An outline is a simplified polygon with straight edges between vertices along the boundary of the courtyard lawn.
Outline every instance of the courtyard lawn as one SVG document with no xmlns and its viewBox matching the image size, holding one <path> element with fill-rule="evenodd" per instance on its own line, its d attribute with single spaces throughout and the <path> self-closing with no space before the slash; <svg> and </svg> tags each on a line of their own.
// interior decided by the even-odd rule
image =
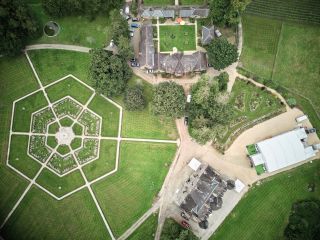
<svg viewBox="0 0 320 240">
<path fill-rule="evenodd" d="M 244 68 L 259 75 L 260 76 L 269 79 L 271 79 L 276 54 L 281 30 L 281 23 L 280 21 L 264 18 L 249 15 L 245 15 L 242 17 L 243 29 L 243 48 L 240 60 Z"/>
<path fill-rule="evenodd" d="M 161 6 L 174 5 L 175 3 L 175 1 L 173 0 L 144 0 L 143 3 L 144 6 Z"/>
<path fill-rule="evenodd" d="M 191 51 L 196 50 L 196 39 L 195 26 L 193 25 L 168 25 L 162 26 L 161 24 L 160 29 L 160 50 L 161 52 L 172 51 L 174 46 L 175 47 L 180 51 Z"/>
<path fill-rule="evenodd" d="M 148 240 L 152 240 L 154 239 L 157 228 L 158 222 L 158 213 L 152 213 L 142 224 L 139 228 L 134 231 L 132 235 L 131 235 L 126 239 L 131 240 L 142 240 L 140 239 Z"/>
<path fill-rule="evenodd" d="M 88 88 L 84 85 L 80 83 L 76 80 L 70 77 L 69 77 L 45 89 L 51 102 L 54 102 L 66 96 L 70 96 L 75 99 L 79 102 L 85 105 L 93 93 L 93 91 Z"/>
<path fill-rule="evenodd" d="M 248 193 L 243 197 L 235 208 L 224 221 L 210 240 L 226 240 L 237 239 L 241 240 L 254 239 L 264 240 L 275 239 L 284 239 L 283 234 L 284 229 L 287 225 L 290 212 L 293 203 L 300 200 L 316 198 L 314 199 L 320 199 L 320 160 L 316 160 L 311 163 L 307 163 L 295 169 L 286 172 L 280 173 L 265 180 L 262 180 L 260 185 L 254 185 Z M 308 192 L 308 185 L 313 183 L 315 184 L 315 192 Z"/>
<path fill-rule="evenodd" d="M 126 142 L 122 141 L 120 155 L 119 169 L 116 173 L 96 183 L 92 186 L 99 203 L 107 219 L 114 234 L 118 237 L 122 234 L 150 208 L 156 195 L 160 190 L 163 182 L 175 153 L 176 149 L 176 145 L 172 144 L 162 144 L 135 142 Z"/>
<path fill-rule="evenodd" d="M 83 167 L 83 170 L 86 176 L 89 181 L 93 180 L 115 169 L 116 157 L 116 150 L 117 142 L 115 141 L 105 140 L 101 140 L 100 145 L 100 154 L 98 159 L 88 164 Z"/>
<path fill-rule="evenodd" d="M 233 106 L 234 113 L 230 125 L 218 131 L 217 139 L 220 144 L 225 144 L 232 133 L 233 133 L 238 129 L 253 121 L 262 117 L 280 113 L 282 109 L 284 111 L 284 106 L 280 105 L 280 100 L 275 97 L 267 91 L 257 87 L 250 83 L 248 83 L 241 79 L 237 78 L 233 87 L 231 95 L 229 100 L 230 106 Z"/>
<path fill-rule="evenodd" d="M 38 84 L 24 55 L 14 58 L 4 57 L 0 58 L 0 84 L 1 92 L 0 115 L 1 128 L 0 129 L 0 189 L 0 221 L 2 222 L 15 204 L 27 186 L 27 181 L 6 166 L 5 167 L 6 160 L 6 156 L 8 145 L 8 139 L 10 126 L 12 106 L 13 101 L 22 96 L 38 89 Z"/>
<path fill-rule="evenodd" d="M 153 115 L 151 108 L 151 103 L 153 96 L 153 89 L 151 84 L 147 83 L 136 76 L 132 76 L 134 77 L 128 83 L 130 87 L 137 84 L 143 86 L 144 91 L 144 95 L 147 101 L 147 105 L 145 109 L 141 111 L 128 111 L 123 108 L 123 114 L 122 135 L 123 137 L 140 138 L 165 139 L 172 139 L 174 140 L 178 138 L 177 132 L 174 119 L 171 118 L 161 117 Z M 122 97 L 115 100 L 120 103 L 120 105 L 124 106 Z"/>
<path fill-rule="evenodd" d="M 77 45 L 84 46 L 92 48 L 103 47 L 107 44 L 107 40 L 109 32 L 108 26 L 110 26 L 110 21 L 106 15 L 96 16 L 95 19 L 91 20 L 84 16 L 73 16 L 61 18 L 56 18 L 48 16 L 44 11 L 41 4 L 32 4 L 31 7 L 34 12 L 39 18 L 43 27 L 48 21 L 54 21 L 59 24 L 60 28 L 59 34 L 55 37 L 49 37 L 44 34 L 43 33 L 42 37 L 33 41 L 32 44 L 45 43 L 56 44 L 54 43 Z"/>
<path fill-rule="evenodd" d="M 29 137 L 27 136 L 23 136 L 13 135 L 11 139 L 10 152 L 9 162 L 11 165 L 30 178 L 33 178 L 39 170 L 41 166 L 39 163 L 27 155 L 28 147 L 28 141 Z"/>
<path fill-rule="evenodd" d="M 93 239 L 111 239 L 107 231 L 96 207 L 88 190 L 86 189 L 80 191 L 60 201 L 57 201 L 41 190 L 35 187 L 32 187 L 5 226 L 0 235 L 7 240 L 14 239 Z"/>
<path fill-rule="evenodd" d="M 69 74 L 71 74 L 83 81 L 89 84 L 88 76 L 88 72 L 90 59 L 90 55 L 87 53 L 63 50 L 47 49 L 41 50 L 34 50 L 28 51 L 28 55 L 29 55 L 41 81 L 44 86 Z"/>
<path fill-rule="evenodd" d="M 44 187 L 52 193 L 56 195 L 58 197 L 60 197 L 77 188 L 85 184 L 84 180 L 79 170 L 74 171 L 70 173 L 65 176 L 61 177 L 53 173 L 47 169 L 43 169 L 39 176 L 36 180 L 37 183 Z"/>
<path fill-rule="evenodd" d="M 120 111 L 118 107 L 117 107 L 101 96 L 97 95 L 95 95 L 95 96 L 90 103 L 88 107 L 90 109 L 102 117 L 102 124 L 101 135 L 104 136 L 110 137 L 114 137 L 118 135 L 119 120 L 120 116 Z"/>
<path fill-rule="evenodd" d="M 181 5 L 204 5 L 206 4 L 206 0 L 180 0 L 179 3 Z"/>
<path fill-rule="evenodd" d="M 39 91 L 17 102 L 15 105 L 13 124 L 13 131 L 19 132 L 28 132 L 30 131 L 30 127 L 31 117 L 32 113 L 48 105 L 48 103 L 45 97 L 44 96 L 43 91 Z"/>
</svg>

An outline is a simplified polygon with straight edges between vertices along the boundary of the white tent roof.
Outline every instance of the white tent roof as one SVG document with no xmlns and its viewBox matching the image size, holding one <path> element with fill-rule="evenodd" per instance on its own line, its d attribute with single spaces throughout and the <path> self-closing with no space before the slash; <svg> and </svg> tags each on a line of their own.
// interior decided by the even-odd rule
<svg viewBox="0 0 320 240">
<path fill-rule="evenodd" d="M 259 151 L 262 155 L 268 172 L 272 172 L 277 170 L 297 163 L 305 160 L 311 157 L 315 156 L 315 153 L 310 151 L 310 149 L 305 148 L 300 139 L 306 139 L 307 135 L 304 128 L 296 129 L 258 143 L 257 144 Z"/>
<path fill-rule="evenodd" d="M 263 157 L 261 153 L 256 154 L 249 157 L 252 159 L 252 160 L 255 166 L 257 166 L 265 163 Z"/>
<path fill-rule="evenodd" d="M 189 162 L 188 166 L 195 171 L 198 169 L 201 164 L 201 162 L 195 158 L 191 158 L 193 159 Z"/>
<path fill-rule="evenodd" d="M 235 191 L 239 193 L 242 191 L 245 186 L 245 184 L 238 179 L 235 181 Z"/>
</svg>

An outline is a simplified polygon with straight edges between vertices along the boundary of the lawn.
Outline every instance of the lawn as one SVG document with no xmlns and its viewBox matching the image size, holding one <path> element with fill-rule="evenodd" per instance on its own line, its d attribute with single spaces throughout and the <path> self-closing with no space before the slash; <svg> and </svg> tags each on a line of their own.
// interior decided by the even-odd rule
<svg viewBox="0 0 320 240">
<path fill-rule="evenodd" d="M 161 6 L 174 5 L 175 1 L 173 0 L 144 0 L 143 3 L 144 6 Z"/>
<path fill-rule="evenodd" d="M 85 105 L 93 93 L 93 91 L 88 88 L 74 79 L 70 77 L 69 77 L 45 89 L 51 102 L 54 102 L 66 96 L 70 96 L 79 102 Z"/>
<path fill-rule="evenodd" d="M 101 135 L 103 136 L 110 137 L 114 137 L 118 135 L 119 120 L 120 116 L 120 112 L 119 108 L 114 105 L 104 98 L 98 95 L 95 95 L 95 96 L 90 103 L 88 107 L 91 110 L 102 117 L 102 124 Z"/>
<path fill-rule="evenodd" d="M 109 223 L 114 234 L 118 237 L 122 234 L 151 207 L 153 201 L 156 195 L 160 190 L 170 164 L 173 159 L 176 150 L 176 146 L 172 144 L 139 143 L 135 142 L 122 142 L 121 146 L 119 168 L 116 173 L 96 183 L 92 186 L 99 203 Z"/>
<path fill-rule="evenodd" d="M 67 75 L 71 74 L 83 81 L 89 84 L 88 76 L 88 72 L 90 60 L 90 55 L 87 53 L 78 52 L 63 50 L 46 49 L 44 50 L 34 50 L 28 51 L 28 55 L 29 55 L 40 79 L 43 85 L 46 85 Z"/>
<path fill-rule="evenodd" d="M 9 240 L 12 239 L 65 239 L 111 239 L 107 231 L 96 207 L 88 190 L 86 189 L 80 191 L 60 201 L 57 201 L 41 190 L 33 186 L 28 193 L 1 232 L 1 236 L 5 239 Z"/>
<path fill-rule="evenodd" d="M 232 90 L 229 101 L 231 107 L 232 105 L 234 113 L 230 124 L 222 129 L 218 131 L 217 139 L 220 144 L 225 144 L 232 133 L 233 133 L 238 129 L 246 125 L 250 125 L 251 122 L 262 117 L 271 115 L 276 114 L 285 108 L 280 104 L 280 100 L 279 100 L 267 91 L 257 87 L 250 83 L 248 83 L 241 79 L 237 78 Z"/>
<path fill-rule="evenodd" d="M 49 37 L 43 34 L 41 38 L 33 41 L 32 44 L 45 43 L 49 43 L 53 44 L 55 43 L 66 44 L 79 45 L 88 47 L 93 48 L 101 47 L 105 46 L 108 36 L 109 31 L 108 26 L 110 26 L 110 21 L 106 15 L 96 16 L 95 20 L 90 20 L 84 16 L 76 16 L 60 18 L 51 17 L 47 15 L 42 8 L 41 4 L 32 4 L 31 7 L 34 11 L 41 21 L 42 27 L 49 21 L 54 21 L 58 23 L 60 27 L 60 33 L 55 37 Z"/>
<path fill-rule="evenodd" d="M 31 114 L 36 111 L 47 105 L 48 105 L 48 103 L 42 91 L 39 91 L 23 99 L 18 101 L 15 105 L 14 113 L 13 126 L 13 131 L 19 132 L 29 132 L 30 130 Z"/>
<path fill-rule="evenodd" d="M 41 166 L 39 163 L 27 155 L 28 149 L 28 141 L 29 137 L 27 136 L 23 136 L 13 135 L 11 139 L 10 152 L 9 162 L 11 165 L 30 178 L 33 178 L 39 170 Z"/>
<path fill-rule="evenodd" d="M 206 0 L 180 0 L 179 3 L 181 5 L 202 5 L 206 4 Z"/>
<path fill-rule="evenodd" d="M 52 193 L 58 197 L 60 197 L 77 188 L 85 184 L 83 177 L 81 175 L 79 170 L 74 171 L 70 173 L 63 177 L 58 176 L 47 169 L 43 169 L 39 176 L 36 180 L 37 183 L 44 187 Z"/>
<path fill-rule="evenodd" d="M 116 149 L 117 143 L 116 141 L 102 140 L 101 139 L 100 146 L 100 154 L 98 159 L 88 164 L 83 167 L 83 170 L 86 176 L 89 181 L 93 180 L 111 171 L 115 168 L 116 158 Z"/>
<path fill-rule="evenodd" d="M 4 57 L 0 58 L 0 87 L 1 91 L 0 112 L 0 120 L 1 124 L 0 133 L 0 196 L 0 221 L 2 222 L 5 218 L 27 186 L 27 181 L 25 180 L 6 166 L 5 167 L 7 149 L 8 147 L 8 140 L 11 116 L 12 102 L 16 99 L 37 89 L 38 88 L 38 84 L 26 59 L 23 55 L 15 58 Z M 30 119 L 28 119 L 29 123 Z M 18 124 L 22 126 L 24 125 Z"/>
<path fill-rule="evenodd" d="M 311 163 L 307 163 L 295 169 L 275 175 L 265 180 L 259 185 L 254 185 L 238 204 L 225 220 L 210 240 L 217 240 L 221 239 L 226 240 L 237 239 L 241 240 L 254 239 L 264 240 L 275 239 L 284 239 L 283 234 L 284 229 L 287 224 L 288 219 L 292 204 L 297 201 L 311 198 L 320 199 L 320 160 L 316 160 Z M 314 192 L 308 192 L 308 186 L 310 183 L 314 183 L 316 187 Z"/>
<path fill-rule="evenodd" d="M 196 37 L 195 26 L 193 25 L 166 25 L 164 26 L 160 26 L 160 50 L 161 52 L 172 51 L 174 46 L 175 47 L 180 51 L 191 51 L 196 50 Z"/>
<path fill-rule="evenodd" d="M 147 104 L 146 108 L 142 111 L 128 111 L 123 108 L 123 118 L 122 133 L 122 137 L 141 138 L 164 139 L 171 139 L 176 140 L 178 136 L 176 128 L 174 119 L 171 118 L 161 117 L 153 115 L 151 108 L 151 103 L 153 96 L 153 88 L 151 84 L 147 83 L 136 76 L 132 76 L 134 77 L 128 82 L 129 86 L 138 85 L 142 85 Z M 114 100 L 116 100 L 120 105 L 124 106 L 122 98 L 118 98 Z"/>
<path fill-rule="evenodd" d="M 153 213 L 144 221 L 140 227 L 135 230 L 132 235 L 131 235 L 126 239 L 131 240 L 142 240 L 140 239 L 147 240 L 152 240 L 154 239 L 157 228 L 158 222 L 158 213 Z"/>
</svg>

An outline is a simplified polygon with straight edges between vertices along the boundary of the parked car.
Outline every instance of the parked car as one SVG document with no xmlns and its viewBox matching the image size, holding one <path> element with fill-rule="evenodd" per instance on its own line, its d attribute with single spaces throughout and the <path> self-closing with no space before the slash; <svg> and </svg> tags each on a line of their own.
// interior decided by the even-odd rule
<svg viewBox="0 0 320 240">
<path fill-rule="evenodd" d="M 139 28 L 141 26 L 137 23 L 131 23 L 131 27 L 134 28 Z"/>
<path fill-rule="evenodd" d="M 137 59 L 134 57 L 130 59 L 130 62 L 137 62 Z"/>
<path fill-rule="evenodd" d="M 137 22 L 141 19 L 137 18 L 132 18 L 133 23 L 134 22 Z"/>
<path fill-rule="evenodd" d="M 134 36 L 134 32 L 130 32 L 130 37 L 133 37 Z"/>
<path fill-rule="evenodd" d="M 316 131 L 316 129 L 314 128 L 309 128 L 311 129 L 306 129 L 306 133 L 309 134 L 317 132 Z"/>
<path fill-rule="evenodd" d="M 131 62 L 131 67 L 140 67 L 140 64 L 137 62 Z"/>
<path fill-rule="evenodd" d="M 185 228 L 188 229 L 190 228 L 190 225 L 185 221 L 181 221 L 181 225 Z"/>
<path fill-rule="evenodd" d="M 189 120 L 188 116 L 185 116 L 184 119 L 184 123 L 187 127 L 188 126 Z"/>
<path fill-rule="evenodd" d="M 129 28 L 130 33 L 131 32 L 134 32 L 136 30 L 132 28 Z"/>
</svg>

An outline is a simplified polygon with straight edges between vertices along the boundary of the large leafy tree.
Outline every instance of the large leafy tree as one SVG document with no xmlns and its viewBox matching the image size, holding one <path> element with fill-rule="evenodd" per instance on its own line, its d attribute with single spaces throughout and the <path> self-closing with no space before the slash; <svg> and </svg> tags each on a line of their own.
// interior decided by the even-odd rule
<svg viewBox="0 0 320 240">
<path fill-rule="evenodd" d="M 185 106 L 185 97 L 183 87 L 173 82 L 163 82 L 156 86 L 154 91 L 153 102 L 153 107 L 154 113 L 171 117 L 180 117 L 184 114 Z"/>
<path fill-rule="evenodd" d="M 122 94 L 124 92 L 126 85 L 128 81 L 132 76 L 132 72 L 125 60 L 117 55 L 113 55 L 112 52 L 107 51 L 103 49 L 95 49 L 91 51 L 91 62 L 89 72 L 90 77 L 93 83 L 95 89 L 99 92 L 104 94 L 108 96 L 113 96 Z"/>
<path fill-rule="evenodd" d="M 118 46 L 121 37 L 129 38 L 129 33 L 128 24 L 126 20 L 121 15 L 117 9 L 115 9 L 110 12 L 110 19 L 112 19 L 112 21 L 111 28 L 109 32 L 111 33 L 110 36 L 114 41 Z"/>
<path fill-rule="evenodd" d="M 118 55 L 119 55 L 125 59 L 127 60 L 131 59 L 134 55 L 133 49 L 132 46 L 131 46 L 128 38 L 124 36 L 120 36 L 119 38 L 117 48 L 118 46 Z"/>
<path fill-rule="evenodd" d="M 220 70 L 225 68 L 230 65 L 234 62 L 237 61 L 238 55 L 236 46 L 231 44 L 224 38 L 215 38 L 206 48 L 209 62 L 215 69 Z"/>
<path fill-rule="evenodd" d="M 215 24 L 224 25 L 226 24 L 229 25 L 237 24 L 239 22 L 241 14 L 245 9 L 247 5 L 252 1 L 250 0 L 211 0 L 210 3 L 210 16 L 213 21 Z"/>
<path fill-rule="evenodd" d="M 143 90 L 141 86 L 139 85 L 135 85 L 137 86 L 129 87 L 127 88 L 125 92 L 124 101 L 125 107 L 127 110 L 134 111 L 141 110 L 144 108 L 145 108 L 146 103 L 145 99 L 143 95 Z"/>
<path fill-rule="evenodd" d="M 0 33 L 1 37 L 0 50 L 0 54 L 7 55 L 13 55 L 18 54 L 21 50 L 27 44 L 28 40 L 33 39 L 39 37 L 41 33 L 39 21 L 35 18 L 33 14 L 26 4 L 22 1 L 16 0 L 1 0 L 0 5 Z"/>
</svg>

